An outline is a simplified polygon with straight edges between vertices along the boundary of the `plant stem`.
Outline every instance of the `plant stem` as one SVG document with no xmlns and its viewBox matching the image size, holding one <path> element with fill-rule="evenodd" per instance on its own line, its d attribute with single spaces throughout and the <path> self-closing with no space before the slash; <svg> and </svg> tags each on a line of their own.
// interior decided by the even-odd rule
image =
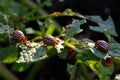
<svg viewBox="0 0 120 80">
<path fill-rule="evenodd" d="M 63 43 L 68 47 L 69 47 L 76 51 L 76 52 L 80 52 L 76 47 L 72 45 L 67 42 Z"/>
<path fill-rule="evenodd" d="M 11 72 L 6 69 L 4 65 L 0 62 L 0 76 L 6 80 L 18 80 Z"/>
</svg>

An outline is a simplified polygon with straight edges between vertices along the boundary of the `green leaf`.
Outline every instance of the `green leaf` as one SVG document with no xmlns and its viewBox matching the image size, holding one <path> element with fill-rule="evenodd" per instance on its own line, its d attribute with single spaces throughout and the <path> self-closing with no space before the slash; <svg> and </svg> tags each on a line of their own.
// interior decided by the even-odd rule
<svg viewBox="0 0 120 80">
<path fill-rule="evenodd" d="M 87 48 L 83 50 L 80 52 L 81 53 L 76 55 L 76 60 L 83 63 L 88 60 L 99 60 L 99 58 L 95 55 L 92 53 L 90 49 Z"/>
<path fill-rule="evenodd" d="M 111 35 L 109 30 L 107 28 L 104 32 L 105 36 L 107 37 L 108 41 L 111 39 Z"/>
<path fill-rule="evenodd" d="M 28 69 L 28 67 L 29 69 L 32 64 L 33 63 L 14 63 L 12 67 L 13 72 L 14 71 L 17 71 L 22 72 Z"/>
<path fill-rule="evenodd" d="M 15 45 L 12 45 L 4 48 L 0 48 L 0 53 L 1 57 L 0 55 L 0 60 L 4 62 L 5 63 L 11 63 L 15 62 L 18 58 L 18 50 Z"/>
<path fill-rule="evenodd" d="M 64 48 L 61 53 L 58 54 L 59 58 L 63 59 L 67 59 L 66 58 L 68 54 L 68 50 L 65 48 Z"/>
<path fill-rule="evenodd" d="M 99 66 L 98 70 L 101 74 L 106 75 L 112 75 L 112 74 L 114 71 L 114 65 L 112 64 L 111 66 L 107 67 L 103 66 L 101 62 L 100 62 L 98 66 Z"/>
<path fill-rule="evenodd" d="M 94 31 L 105 33 L 104 32 L 107 28 L 109 30 L 111 35 L 118 36 L 115 30 L 115 26 L 113 21 L 110 15 L 106 21 L 103 21 L 100 16 L 89 16 L 89 17 L 92 21 L 97 23 L 99 26 L 93 27 L 94 26 L 89 26 L 91 30 L 95 30 Z"/>
<path fill-rule="evenodd" d="M 114 57 L 113 60 L 115 64 L 120 65 L 120 57 Z"/>
<path fill-rule="evenodd" d="M 44 22 L 45 24 L 46 29 L 47 28 L 46 34 L 48 35 L 52 35 L 54 33 L 56 26 L 54 22 L 50 19 L 49 19 Z"/>
<path fill-rule="evenodd" d="M 31 34 L 35 33 L 35 30 L 33 28 L 29 27 L 25 29 L 25 30 L 27 34 Z"/>
<path fill-rule="evenodd" d="M 57 54 L 57 50 L 52 46 L 47 46 L 47 55 L 51 57 L 56 55 Z"/>
<path fill-rule="evenodd" d="M 75 33 L 76 34 L 84 30 L 80 29 L 80 25 L 84 24 L 85 23 L 87 22 L 84 20 L 80 20 L 74 19 L 71 25 L 71 28 L 66 31 L 65 33 L 71 35 L 69 34 L 74 34 Z"/>
<path fill-rule="evenodd" d="M 96 48 L 89 48 L 93 54 L 99 58 L 104 59 L 106 55 L 106 54 L 100 51 L 95 49 Z"/>
<path fill-rule="evenodd" d="M 70 38 L 83 31 L 84 30 L 80 29 L 80 25 L 81 25 L 87 22 L 84 20 L 80 20 L 74 19 L 71 25 L 70 24 L 70 29 L 67 29 L 64 34 L 66 35 L 66 39 L 68 39 L 69 41 Z"/>
<path fill-rule="evenodd" d="M 95 43 L 93 41 L 89 41 L 87 42 L 88 44 L 88 48 L 91 52 L 93 54 L 97 57 L 101 59 L 103 59 L 108 56 L 107 54 L 95 48 Z"/>
<path fill-rule="evenodd" d="M 75 16 L 77 14 L 70 9 L 66 9 L 62 14 L 62 15 L 71 16 Z"/>
<path fill-rule="evenodd" d="M 97 61 L 93 60 L 95 61 L 91 60 L 87 60 L 89 61 L 86 61 L 86 63 L 98 76 L 100 80 L 109 80 L 111 78 L 108 76 L 112 75 L 112 74 L 114 70 L 114 66 L 113 65 L 109 67 L 104 67 L 101 62 L 102 61 Z"/>
<path fill-rule="evenodd" d="M 46 28 L 43 23 L 44 22 L 42 22 L 38 20 L 37 21 L 37 22 L 40 27 L 41 32 L 44 34 L 45 32 L 45 28 Z"/>
<path fill-rule="evenodd" d="M 109 43 L 109 54 L 112 56 L 119 56 L 120 58 L 120 44 L 117 42 L 116 42 L 112 37 L 108 43 Z"/>
<path fill-rule="evenodd" d="M 75 16 L 77 14 L 70 9 L 66 9 L 65 11 L 61 12 L 54 12 L 48 16 L 50 17 L 54 17 L 67 16 Z"/>
</svg>

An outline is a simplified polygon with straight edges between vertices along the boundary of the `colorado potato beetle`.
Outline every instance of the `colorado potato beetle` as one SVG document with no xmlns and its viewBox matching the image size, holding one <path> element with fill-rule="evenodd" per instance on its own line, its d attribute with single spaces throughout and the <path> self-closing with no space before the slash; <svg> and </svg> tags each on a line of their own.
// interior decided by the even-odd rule
<svg viewBox="0 0 120 80">
<path fill-rule="evenodd" d="M 12 34 L 13 38 L 22 42 L 25 44 L 27 44 L 29 42 L 26 38 L 23 32 L 19 30 L 14 30 Z"/>
<path fill-rule="evenodd" d="M 68 54 L 67 58 L 70 58 L 76 55 L 78 53 L 71 48 L 68 48 Z"/>
<path fill-rule="evenodd" d="M 75 56 L 76 56 L 78 52 L 77 52 L 71 48 L 67 48 L 68 52 L 68 54 L 66 58 L 66 60 L 67 60 L 69 64 L 75 64 L 76 61 Z"/>
<path fill-rule="evenodd" d="M 99 40 L 95 42 L 95 48 L 105 53 L 107 53 L 109 49 L 109 46 L 107 42 L 103 40 Z"/>
<path fill-rule="evenodd" d="M 43 39 L 42 39 L 45 44 L 49 45 L 54 46 L 59 43 L 59 41 L 55 39 L 51 36 L 44 36 Z"/>
<path fill-rule="evenodd" d="M 108 67 L 112 65 L 113 63 L 113 58 L 107 58 L 102 60 L 102 65 L 106 67 Z"/>
</svg>

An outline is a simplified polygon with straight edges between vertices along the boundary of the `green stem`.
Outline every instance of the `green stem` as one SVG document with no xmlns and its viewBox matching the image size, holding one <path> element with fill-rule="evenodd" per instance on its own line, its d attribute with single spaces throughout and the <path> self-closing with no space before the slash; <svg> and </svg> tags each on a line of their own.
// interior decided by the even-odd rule
<svg viewBox="0 0 120 80">
<path fill-rule="evenodd" d="M 38 16 L 30 18 L 30 20 L 43 19 L 53 18 L 66 16 L 77 16 L 74 14 L 72 15 L 68 14 L 64 14 L 60 12 L 58 12 L 59 13 L 58 15 L 56 12 L 52 12 L 54 13 L 44 16 Z M 56 14 L 53 14 L 55 13 L 56 13 Z"/>
<path fill-rule="evenodd" d="M 78 52 L 80 52 L 76 47 L 72 45 L 67 42 L 63 43 L 68 47 L 69 47 Z"/>
<path fill-rule="evenodd" d="M 6 80 L 19 80 L 9 71 L 8 71 L 6 67 L 0 62 L 0 76 Z"/>
</svg>

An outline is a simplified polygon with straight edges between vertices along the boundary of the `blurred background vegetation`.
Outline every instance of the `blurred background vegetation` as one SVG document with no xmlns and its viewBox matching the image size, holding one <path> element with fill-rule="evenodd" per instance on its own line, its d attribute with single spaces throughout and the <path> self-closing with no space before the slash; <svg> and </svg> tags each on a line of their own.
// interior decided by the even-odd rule
<svg viewBox="0 0 120 80">
<path fill-rule="evenodd" d="M 120 10 L 119 1 L 117 0 L 95 0 L 97 1 L 91 0 L 0 0 L 0 31 L 2 34 L 2 29 L 5 28 L 5 31 L 7 27 L 7 29 L 8 33 L 10 33 L 8 28 L 12 28 L 22 30 L 25 34 L 28 39 L 32 41 L 37 40 L 37 36 L 42 35 L 39 30 L 40 30 L 40 22 L 38 21 L 44 22 L 48 18 L 50 18 L 57 26 L 55 33 L 52 35 L 58 35 L 61 31 L 61 27 L 59 26 L 65 26 L 69 24 L 70 24 L 73 19 L 81 19 L 80 17 L 72 16 L 64 16 L 52 18 L 53 16 L 49 15 L 55 12 L 62 12 L 69 8 L 73 10 L 75 12 L 79 13 L 83 15 L 96 15 L 100 16 L 103 20 L 107 20 L 109 16 L 111 16 L 115 25 L 115 29 L 118 35 L 117 37 L 113 36 L 116 41 L 120 43 L 120 27 L 119 29 L 120 23 L 120 18 L 119 13 L 120 15 Z M 67 61 L 59 58 L 58 56 L 54 56 L 54 57 L 47 60 L 48 61 L 44 60 L 33 63 L 21 63 L 19 64 L 14 62 L 16 61 L 18 56 L 19 56 L 19 51 L 16 47 L 17 42 L 13 40 L 11 41 L 10 35 L 6 35 L 8 34 L 6 33 L 0 35 L 0 80 L 69 80 L 70 77 L 66 69 L 67 65 Z M 102 33 L 97 32 L 93 31 L 88 28 L 89 25 L 95 26 L 99 24 L 97 24 L 89 20 L 88 20 L 86 24 L 81 25 L 81 29 L 85 30 L 81 33 L 76 35 L 75 38 L 77 39 L 88 38 L 93 40 L 94 41 L 101 39 L 106 40 L 107 42 L 107 40 L 106 36 Z M 111 80 L 114 78 L 115 74 L 119 74 L 119 66 L 116 66 L 114 73 L 111 78 Z M 31 30 L 28 28 L 31 28 L 35 30 L 35 34 L 32 34 L 32 29 L 30 33 L 27 33 L 26 29 Z M 93 73 L 94 78 L 92 79 L 98 79 L 98 77 L 94 74 Z M 90 71 L 89 69 L 88 67 L 88 71 Z M 8 56 L 7 58 L 5 57 Z"/>
</svg>

